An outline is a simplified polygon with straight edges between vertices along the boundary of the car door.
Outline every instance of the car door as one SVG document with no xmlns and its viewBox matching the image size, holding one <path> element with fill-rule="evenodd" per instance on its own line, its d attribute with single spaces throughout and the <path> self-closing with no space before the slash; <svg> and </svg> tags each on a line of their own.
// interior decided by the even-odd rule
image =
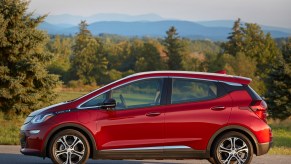
<svg viewBox="0 0 291 164">
<path fill-rule="evenodd" d="M 192 79 L 176 78 L 172 78 L 172 87 L 170 87 L 171 93 L 169 96 L 170 101 L 165 112 L 165 146 L 186 146 L 196 150 L 205 150 L 210 137 L 220 128 L 227 123 L 231 110 L 231 106 L 232 102 L 231 97 L 224 92 L 223 88 L 220 88 L 218 82 L 212 81 Z"/>
<path fill-rule="evenodd" d="M 164 79 L 160 78 L 153 78 L 149 79 L 145 79 L 136 81 L 114 88 L 110 92 L 110 97 L 116 100 L 117 104 L 115 109 L 109 110 L 99 110 L 97 121 L 97 141 L 99 150 L 110 149 L 137 148 L 149 147 L 163 145 L 164 133 L 164 107 L 161 102 L 162 96 Z"/>
</svg>

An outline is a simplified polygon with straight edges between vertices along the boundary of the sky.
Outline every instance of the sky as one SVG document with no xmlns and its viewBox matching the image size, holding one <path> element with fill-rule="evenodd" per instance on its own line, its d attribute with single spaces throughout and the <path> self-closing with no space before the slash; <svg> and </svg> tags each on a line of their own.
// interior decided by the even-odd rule
<svg viewBox="0 0 291 164">
<path fill-rule="evenodd" d="M 153 13 L 165 18 L 193 21 L 224 20 L 235 20 L 238 18 L 245 22 L 255 23 L 272 26 L 279 27 L 291 28 L 291 0 L 30 0 L 29 11 L 34 11 L 39 14 L 50 14 L 52 15 L 67 14 L 84 16 L 88 16 L 101 13 L 119 13 L 131 15 L 139 15 Z"/>
</svg>

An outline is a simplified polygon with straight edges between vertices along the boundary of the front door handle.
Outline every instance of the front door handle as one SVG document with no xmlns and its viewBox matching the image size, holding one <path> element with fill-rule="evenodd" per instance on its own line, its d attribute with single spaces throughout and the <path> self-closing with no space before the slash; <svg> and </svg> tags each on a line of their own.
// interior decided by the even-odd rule
<svg viewBox="0 0 291 164">
<path fill-rule="evenodd" d="M 162 113 L 158 112 L 150 112 L 145 115 L 149 117 L 151 117 L 158 116 Z"/>
<path fill-rule="evenodd" d="M 215 106 L 210 108 L 212 109 L 210 110 L 224 110 L 225 108 L 225 106 Z"/>
</svg>

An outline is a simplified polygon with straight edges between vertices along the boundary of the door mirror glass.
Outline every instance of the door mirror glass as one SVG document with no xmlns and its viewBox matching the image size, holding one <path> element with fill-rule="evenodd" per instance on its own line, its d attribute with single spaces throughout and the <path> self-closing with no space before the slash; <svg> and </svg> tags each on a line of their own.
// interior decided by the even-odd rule
<svg viewBox="0 0 291 164">
<path fill-rule="evenodd" d="M 103 103 L 102 102 L 101 109 L 108 109 L 106 110 L 110 109 L 114 109 L 116 106 L 116 100 L 112 98 L 108 98 L 110 99 L 106 99 Z"/>
</svg>

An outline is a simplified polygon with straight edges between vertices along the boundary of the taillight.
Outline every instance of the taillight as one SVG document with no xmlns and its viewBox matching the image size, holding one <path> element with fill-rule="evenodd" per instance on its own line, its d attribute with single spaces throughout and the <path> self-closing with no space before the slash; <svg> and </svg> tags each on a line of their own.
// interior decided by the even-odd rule
<svg viewBox="0 0 291 164">
<path fill-rule="evenodd" d="M 265 101 L 263 100 L 257 100 L 253 101 L 250 105 L 250 107 L 255 114 L 265 122 L 267 122 L 267 115 L 268 117 L 267 109 L 267 105 Z"/>
</svg>

